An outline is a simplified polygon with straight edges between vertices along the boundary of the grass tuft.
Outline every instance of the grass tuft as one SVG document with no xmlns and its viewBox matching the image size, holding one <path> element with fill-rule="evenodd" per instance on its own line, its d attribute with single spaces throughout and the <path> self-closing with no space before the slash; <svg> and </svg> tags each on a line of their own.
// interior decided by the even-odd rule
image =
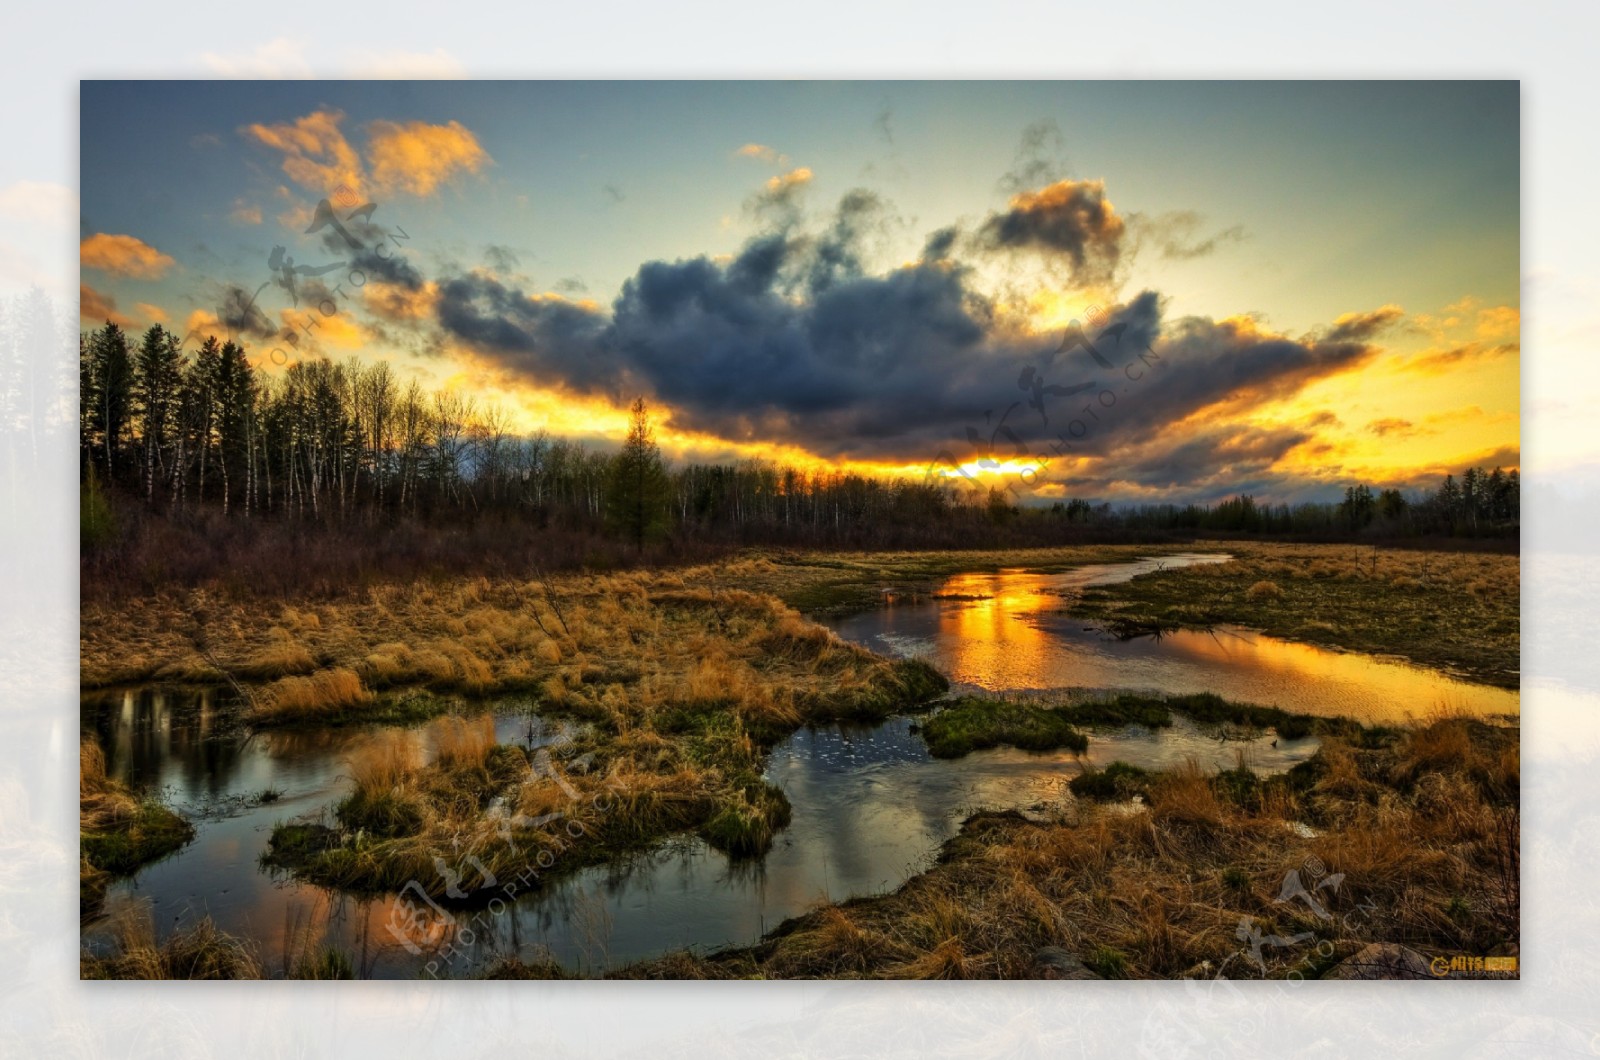
<svg viewBox="0 0 1600 1060">
<path fill-rule="evenodd" d="M 942 758 L 960 757 L 973 751 L 1003 745 L 1039 752 L 1065 748 L 1077 752 L 1087 750 L 1087 737 L 1074 729 L 1071 711 L 1061 708 L 1039 706 L 1026 701 L 967 696 L 955 700 L 928 718 L 921 727 L 921 733 L 932 755 Z"/>
</svg>

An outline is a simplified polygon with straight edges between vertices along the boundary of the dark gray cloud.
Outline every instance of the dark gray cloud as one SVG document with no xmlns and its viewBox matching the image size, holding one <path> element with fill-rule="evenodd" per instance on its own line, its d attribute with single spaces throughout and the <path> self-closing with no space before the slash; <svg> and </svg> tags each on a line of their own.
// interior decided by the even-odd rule
<svg viewBox="0 0 1600 1060">
<path fill-rule="evenodd" d="M 1104 456 L 1157 443 L 1175 453 L 1169 466 L 1150 456 L 1132 472 L 1138 482 L 1185 478 L 1209 458 L 1246 470 L 1307 435 L 1291 430 L 1244 440 L 1209 435 L 1172 447 L 1162 432 L 1209 406 L 1287 396 L 1322 375 L 1357 365 L 1373 351 L 1355 341 L 1301 341 L 1259 333 L 1247 325 L 1194 318 L 1163 322 L 1160 297 L 1148 291 L 1110 310 L 1101 327 L 1077 337 L 1019 335 L 1003 324 L 964 266 L 945 257 L 955 242 L 953 232 L 934 233 L 923 260 L 881 273 L 868 272 L 854 247 L 882 204 L 860 195 L 846 198 L 821 236 L 804 237 L 782 229 L 751 239 L 732 260 L 696 258 L 642 264 L 608 310 L 529 293 L 483 273 L 464 274 L 441 283 L 437 319 L 446 332 L 536 383 L 556 383 L 618 401 L 643 392 L 672 407 L 675 425 L 732 440 L 761 439 L 792 443 L 825 457 L 930 462 L 941 450 L 971 460 L 969 426 L 999 453 L 1019 444 L 1037 453 L 1058 442 L 1083 455 Z"/>
<path fill-rule="evenodd" d="M 955 226 L 947 226 L 932 233 L 927 237 L 922 255 L 923 260 L 933 262 L 948 259 L 956 247 L 961 231 Z"/>
<path fill-rule="evenodd" d="M 892 213 L 885 202 L 874 193 L 863 189 L 855 189 L 841 199 L 832 225 L 809 247 L 810 263 L 807 284 L 811 291 L 820 292 L 838 283 L 859 278 L 863 275 L 863 257 L 866 246 L 872 236 L 882 233 L 890 222 Z"/>
<path fill-rule="evenodd" d="M 1031 250 L 1041 252 L 1047 261 L 1063 258 L 1071 265 L 1073 280 L 1086 284 L 1107 282 L 1112 278 L 1120 261 L 1126 225 L 1105 196 L 1103 182 L 1062 180 L 1034 191 L 1022 191 L 1013 196 L 1007 210 L 992 214 L 977 231 L 978 246 L 992 250 Z"/>
<path fill-rule="evenodd" d="M 219 322 L 232 337 L 266 340 L 273 337 L 278 330 L 260 307 L 252 293 L 237 285 L 227 285 L 224 290 L 216 311 Z"/>
<path fill-rule="evenodd" d="M 484 250 L 484 261 L 498 273 L 510 273 L 519 268 L 521 263 L 520 258 L 512 248 L 504 245 L 490 244 Z"/>
<path fill-rule="evenodd" d="M 370 213 L 359 211 L 342 220 L 339 226 L 328 224 L 320 229 L 321 245 L 330 260 L 314 262 L 320 266 L 337 261 L 343 263 L 347 271 L 359 271 L 365 278 L 364 282 L 374 280 L 415 291 L 422 287 L 425 277 L 405 254 L 400 244 L 385 227 L 373 221 L 377 208 Z M 490 246 L 490 254 L 504 248 Z"/>
</svg>

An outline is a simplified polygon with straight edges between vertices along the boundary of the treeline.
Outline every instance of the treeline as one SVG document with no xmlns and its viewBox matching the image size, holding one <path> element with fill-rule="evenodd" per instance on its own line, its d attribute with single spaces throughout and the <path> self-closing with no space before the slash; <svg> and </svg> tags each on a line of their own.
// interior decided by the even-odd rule
<svg viewBox="0 0 1600 1060">
<path fill-rule="evenodd" d="M 80 454 L 85 575 L 138 579 L 145 589 L 166 580 L 197 581 L 222 571 L 288 587 L 298 578 L 337 580 L 358 567 L 374 576 L 407 577 L 420 570 L 517 566 L 532 556 L 553 568 L 695 558 L 740 545 L 873 548 L 1029 547 L 1085 541 L 1154 541 L 1214 532 L 1327 538 L 1515 535 L 1520 513 L 1518 472 L 1475 470 L 1414 497 L 1357 484 L 1336 504 L 1263 505 L 1244 495 L 1215 505 L 1158 505 L 1116 509 L 1075 499 L 1048 505 L 1021 503 L 1018 494 L 945 477 L 883 478 L 746 461 L 735 465 L 664 464 L 642 400 L 620 452 L 606 453 L 540 432 L 527 436 L 514 432 L 505 413 L 456 394 L 401 382 L 385 362 L 304 360 L 270 376 L 251 367 L 243 346 L 213 338 L 186 354 L 175 334 L 157 324 L 135 338 L 112 323 L 80 336 Z"/>
<path fill-rule="evenodd" d="M 1384 539 L 1419 537 L 1516 537 L 1520 528 L 1520 476 L 1518 470 L 1468 468 L 1459 480 L 1448 474 L 1438 488 L 1408 497 L 1398 489 L 1386 488 L 1375 491 L 1363 483 L 1346 488 L 1343 499 L 1337 503 L 1259 504 L 1245 494 L 1214 505 L 1151 505 L 1115 511 L 1078 507 L 1079 518 L 1103 517 L 1119 525 L 1132 528 L 1223 532 L 1330 538 L 1366 537 Z M 1082 502 L 1070 502 L 1068 510 Z"/>
<path fill-rule="evenodd" d="M 676 534 L 733 542 L 946 547 L 993 538 L 995 523 L 1014 525 L 1021 537 L 1047 544 L 1048 513 L 1019 516 L 999 493 L 974 499 L 970 487 L 940 478 L 882 479 L 841 471 L 811 471 L 750 460 L 734 465 L 687 464 L 667 470 L 655 445 L 642 403 L 623 451 L 612 455 L 543 433 L 516 435 L 503 412 L 447 391 L 426 392 L 415 380 L 403 385 L 384 362 L 301 360 L 273 377 L 255 370 L 239 344 L 208 339 L 188 356 L 174 333 L 156 324 L 136 339 L 110 323 L 80 338 L 80 456 L 90 523 L 111 496 L 140 498 L 145 512 L 179 517 L 212 509 L 233 520 L 286 519 L 324 526 L 386 524 L 402 519 L 442 525 L 508 517 L 540 527 L 607 531 L 638 546 Z M 86 528 L 89 541 L 110 533 L 109 526 Z"/>
</svg>

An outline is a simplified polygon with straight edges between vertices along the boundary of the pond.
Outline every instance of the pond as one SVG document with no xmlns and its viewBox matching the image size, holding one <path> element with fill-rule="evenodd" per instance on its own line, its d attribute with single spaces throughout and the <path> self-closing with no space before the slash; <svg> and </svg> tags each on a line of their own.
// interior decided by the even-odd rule
<svg viewBox="0 0 1600 1060">
<path fill-rule="evenodd" d="M 358 898 L 292 880 L 258 866 L 274 824 L 331 807 L 349 790 L 344 759 L 384 731 L 382 726 L 244 732 L 211 693 L 142 690 L 84 697 L 82 726 L 102 741 L 109 774 L 142 789 L 158 790 L 196 822 L 197 837 L 185 849 L 110 888 L 104 914 L 83 927 L 89 945 L 101 944 L 111 918 L 133 901 L 148 901 L 160 932 L 210 915 L 221 929 L 254 941 L 269 974 L 285 974 L 299 956 L 330 945 L 347 952 L 363 977 L 471 976 L 502 955 L 555 959 L 571 970 L 590 974 L 678 948 L 745 944 L 817 902 L 889 891 L 926 867 L 965 817 L 977 809 L 1020 809 L 1070 800 L 1065 783 L 1085 767 L 1118 759 L 1157 770 L 1194 758 L 1207 768 L 1233 767 L 1242 755 L 1258 772 L 1280 772 L 1315 753 L 1316 740 L 1222 739 L 1181 719 L 1159 735 L 1137 728 L 1094 733 L 1086 756 L 994 749 L 952 761 L 932 760 L 908 717 L 873 727 L 831 726 L 800 730 L 772 751 L 766 774 L 790 796 L 794 818 L 761 860 L 733 861 L 693 837 L 677 837 L 636 856 L 571 874 L 500 909 L 456 915 L 436 945 L 414 952 L 394 897 Z M 1155 560 L 1042 575 L 1011 572 L 953 577 L 936 595 L 832 623 L 841 635 L 888 654 L 922 654 L 962 686 L 996 691 L 1064 687 L 1204 691 L 1316 713 L 1347 713 L 1370 720 L 1393 719 L 1401 706 L 1434 696 L 1475 713 L 1516 713 L 1517 694 L 1469 684 L 1393 662 L 1307 648 L 1238 631 L 1126 642 L 1105 639 L 1060 616 L 1061 593 L 1154 569 Z M 534 730 L 515 702 L 488 706 L 501 742 L 550 742 L 556 732 Z M 1194 555 L 1162 559 L 1168 566 L 1217 558 Z M 427 754 L 425 728 L 414 735 Z"/>
</svg>

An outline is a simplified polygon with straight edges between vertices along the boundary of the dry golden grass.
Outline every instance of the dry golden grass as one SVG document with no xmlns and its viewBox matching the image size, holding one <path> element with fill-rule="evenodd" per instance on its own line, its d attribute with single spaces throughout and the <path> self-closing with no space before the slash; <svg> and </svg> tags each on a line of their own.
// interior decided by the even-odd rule
<svg viewBox="0 0 1600 1060">
<path fill-rule="evenodd" d="M 436 761 L 445 769 L 482 768 L 495 744 L 494 718 L 491 714 L 486 713 L 470 719 L 452 715 L 439 718 L 429 724 L 428 731 L 436 752 Z"/>
<path fill-rule="evenodd" d="M 316 672 L 306 677 L 293 676 L 282 678 L 266 687 L 249 713 L 251 720 L 279 722 L 290 720 L 316 719 L 366 705 L 372 701 L 372 695 L 355 672 L 343 667 Z"/>
<path fill-rule="evenodd" d="M 1161 778 L 1153 787 L 1150 794 L 1150 814 L 1157 823 L 1171 826 L 1184 826 L 1207 831 L 1222 828 L 1227 813 L 1210 779 L 1191 758 Z"/>
<path fill-rule="evenodd" d="M 648 729 L 686 709 L 722 709 L 736 713 L 746 731 L 767 743 L 810 718 L 881 714 L 902 678 L 875 655 L 846 644 L 775 598 L 745 586 L 762 577 L 780 588 L 787 570 L 762 558 L 688 571 L 640 571 L 551 582 L 480 578 L 384 587 L 307 607 L 207 598 L 201 608 L 185 600 L 131 601 L 122 606 L 140 612 L 141 625 L 107 613 L 84 615 L 84 685 L 162 675 L 166 680 L 218 681 L 213 661 L 246 684 L 255 704 L 249 719 L 259 724 L 358 720 L 365 717 L 413 716 L 448 707 L 448 697 L 531 693 L 544 710 L 566 712 L 609 731 Z M 204 654 L 185 610 L 205 615 Z"/>
<path fill-rule="evenodd" d="M 246 943 L 222 933 L 208 917 L 188 928 L 172 932 L 164 942 L 158 943 L 153 919 L 148 903 L 137 902 L 119 911 L 113 916 L 111 953 L 101 957 L 85 952 L 80 959 L 80 976 L 85 979 L 158 979 L 209 980 L 258 979 L 263 974 L 255 951 Z"/>
<path fill-rule="evenodd" d="M 106 774 L 104 753 L 96 741 L 86 736 L 80 740 L 80 910 L 86 913 L 98 907 L 111 880 L 180 849 L 195 834 L 188 822 L 155 799 L 142 799 Z"/>
<path fill-rule="evenodd" d="M 385 794 L 397 788 L 421 767 L 421 755 L 414 733 L 402 730 L 386 730 L 369 741 L 365 741 L 347 759 L 347 767 L 357 790 L 369 794 Z"/>
<path fill-rule="evenodd" d="M 1083 616 L 1127 632 L 1233 624 L 1258 629 L 1275 636 L 1370 653 L 1399 655 L 1425 665 L 1461 672 L 1500 687 L 1517 688 L 1520 668 L 1520 567 L 1517 555 L 1386 549 L 1353 545 L 1314 545 L 1232 540 L 1206 544 L 1202 550 L 1230 553 L 1232 562 L 1171 569 L 1124 583 L 1085 590 L 1073 607 Z"/>
<path fill-rule="evenodd" d="M 1374 749 L 1329 741 L 1306 768 L 1262 782 L 1260 797 L 1240 800 L 1238 777 L 1206 776 L 1190 762 L 1157 779 L 1147 813 L 1080 802 L 1075 823 L 1034 823 L 1014 814 L 978 813 L 944 849 L 938 864 L 890 895 L 821 908 L 783 926 L 753 948 L 700 957 L 676 954 L 627 969 L 619 974 L 715 977 L 1025 977 L 1042 975 L 1041 951 L 1069 952 L 1099 974 L 1112 977 L 1261 976 L 1238 932 L 1248 922 L 1267 934 L 1311 933 L 1316 942 L 1274 955 L 1265 975 L 1314 977 L 1371 941 L 1398 942 L 1431 954 L 1486 953 L 1518 942 L 1517 800 L 1501 794 L 1518 732 L 1445 718 L 1418 727 Z M 1300 899 L 1280 900 L 1289 873 L 1296 873 L 1327 918 Z M 1313 823 L 1313 833 L 1289 829 L 1290 821 Z"/>
<path fill-rule="evenodd" d="M 275 625 L 267 631 L 265 644 L 251 654 L 237 670 L 237 676 L 253 678 L 274 678 L 311 672 L 316 666 L 315 660 L 307 648 L 286 629 Z"/>
<path fill-rule="evenodd" d="M 527 689 L 582 655 L 603 663 L 659 655 L 662 669 L 681 670 L 688 662 L 680 642 L 688 630 L 741 640 L 758 628 L 757 640 L 777 631 L 768 650 L 808 663 L 832 650 L 828 635 L 785 605 L 826 610 L 844 600 L 874 606 L 886 585 L 926 585 L 930 579 L 962 570 L 1020 566 L 1059 570 L 1075 564 L 1147 555 L 1161 548 L 1123 546 L 994 552 L 839 554 L 747 556 L 696 568 L 554 578 L 549 580 L 471 578 L 442 584 L 380 585 L 311 605 L 209 594 L 204 609 L 207 641 L 218 660 L 241 681 L 307 674 L 316 667 L 352 669 L 373 689 L 407 685 L 488 692 Z M 80 629 L 81 682 L 87 688 L 160 679 L 215 683 L 218 675 L 196 649 L 194 597 L 177 593 L 152 598 L 85 602 Z"/>
</svg>

